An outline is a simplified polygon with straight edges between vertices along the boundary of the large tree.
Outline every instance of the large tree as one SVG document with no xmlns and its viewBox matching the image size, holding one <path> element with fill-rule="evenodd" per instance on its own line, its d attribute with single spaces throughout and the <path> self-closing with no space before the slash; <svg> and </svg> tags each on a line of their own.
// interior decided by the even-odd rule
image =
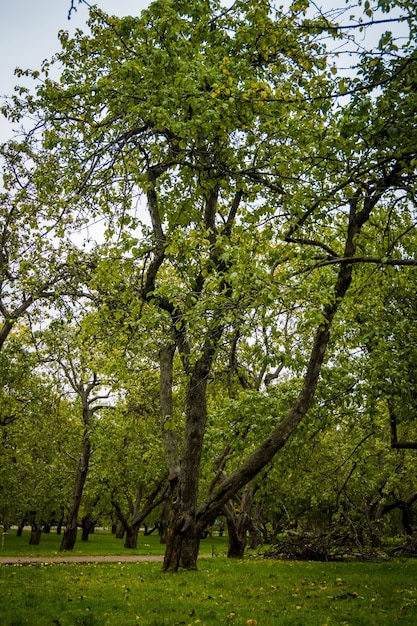
<svg viewBox="0 0 417 626">
<path fill-rule="evenodd" d="M 408 212 L 414 229 L 412 209 L 417 139 L 413 117 L 415 113 L 415 53 L 411 38 L 399 52 L 389 35 L 382 39 L 375 54 L 359 56 L 356 76 L 338 79 L 325 40 L 343 42 L 343 30 L 328 15 L 309 16 L 307 1 L 294 1 L 287 12 L 264 2 L 237 2 L 227 9 L 214 1 L 201 0 L 193 3 L 157 1 L 138 18 L 117 19 L 92 10 L 89 35 L 61 33 L 62 50 L 54 59 L 63 66 L 59 81 L 48 78 L 49 64 L 44 64 L 44 82 L 38 86 L 37 96 L 16 104 L 13 114 L 38 116 L 42 147 L 54 156 L 45 178 L 62 181 L 59 202 L 70 194 L 73 209 L 107 217 L 107 236 L 118 243 L 119 255 L 129 256 L 136 268 L 136 292 L 142 300 L 141 323 L 153 329 L 158 319 L 160 331 L 161 419 L 172 493 L 171 525 L 163 569 L 195 568 L 201 533 L 237 492 L 264 468 L 284 445 L 311 408 L 334 321 L 340 313 L 358 264 L 415 266 L 415 259 L 402 257 L 401 236 L 376 251 L 370 238 L 374 231 L 390 233 L 393 215 Z M 296 310 L 298 314 L 291 329 L 301 375 L 291 401 L 275 415 L 265 439 L 204 498 L 199 498 L 199 480 L 207 423 L 207 390 L 223 345 L 234 345 L 233 354 L 242 335 L 248 339 L 261 323 L 279 327 Z M 172 381 L 185 385 L 183 408 L 186 426 L 179 432 L 173 419 Z M 148 214 L 142 237 L 138 241 L 136 212 L 139 197 L 145 198 Z M 272 377 L 281 363 L 277 358 L 265 361 Z M 306 338 L 301 349 L 295 338 Z"/>
</svg>

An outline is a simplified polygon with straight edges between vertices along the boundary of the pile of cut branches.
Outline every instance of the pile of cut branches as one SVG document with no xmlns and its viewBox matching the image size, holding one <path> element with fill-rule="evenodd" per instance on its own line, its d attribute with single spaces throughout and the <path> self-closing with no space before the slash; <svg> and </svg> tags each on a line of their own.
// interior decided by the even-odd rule
<svg viewBox="0 0 417 626">
<path fill-rule="evenodd" d="M 364 560 L 376 558 L 387 557 L 387 553 L 369 546 L 368 542 L 361 542 L 348 536 L 329 530 L 328 531 L 306 532 L 308 531 L 298 532 L 295 531 L 284 533 L 279 537 L 269 551 L 264 553 L 264 558 L 318 561 L 331 561 L 348 559 L 353 558 Z"/>
</svg>

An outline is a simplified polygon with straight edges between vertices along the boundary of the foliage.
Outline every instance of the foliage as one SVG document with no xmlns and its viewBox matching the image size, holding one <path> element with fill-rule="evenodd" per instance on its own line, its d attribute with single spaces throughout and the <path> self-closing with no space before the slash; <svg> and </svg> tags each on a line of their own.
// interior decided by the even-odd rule
<svg viewBox="0 0 417 626">
<path fill-rule="evenodd" d="M 59 518 L 66 496 L 65 485 L 68 468 L 66 452 L 71 455 L 74 431 L 69 404 L 60 401 L 59 396 L 55 393 L 51 382 L 33 368 L 33 354 L 18 352 L 11 341 L 2 353 L 2 358 L 10 356 L 7 366 L 7 371 L 16 375 L 8 378 L 7 395 L 2 404 L 6 419 L 1 430 L 0 474 L 1 478 L 0 495 L 0 515 L 4 524 L 19 523 L 29 519 L 29 512 L 35 512 L 38 521 L 48 522 L 53 518 Z M 26 367 L 31 361 L 33 369 L 28 373 Z M 20 369 L 13 369 L 17 362 Z"/>
</svg>

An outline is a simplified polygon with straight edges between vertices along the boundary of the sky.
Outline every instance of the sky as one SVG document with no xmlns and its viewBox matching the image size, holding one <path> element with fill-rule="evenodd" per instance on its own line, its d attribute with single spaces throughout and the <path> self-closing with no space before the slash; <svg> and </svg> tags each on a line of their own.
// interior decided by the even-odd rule
<svg viewBox="0 0 417 626">
<path fill-rule="evenodd" d="M 76 12 L 72 11 L 71 20 L 68 20 L 68 12 L 71 6 L 71 0 L 0 0 L 0 107 L 6 97 L 11 95 L 16 84 L 22 84 L 23 80 L 18 78 L 13 74 L 16 67 L 24 69 L 39 69 L 43 60 L 50 57 L 59 50 L 59 44 L 57 36 L 59 30 L 67 30 L 71 33 L 77 28 L 84 29 L 88 18 L 88 7 L 75 0 Z M 149 5 L 149 0 L 91 0 L 91 4 L 97 4 L 100 8 L 108 13 L 120 16 L 127 15 L 139 15 L 142 9 Z M 12 135 L 12 128 L 2 116 L 0 116 L 0 141 L 6 141 Z"/>
</svg>

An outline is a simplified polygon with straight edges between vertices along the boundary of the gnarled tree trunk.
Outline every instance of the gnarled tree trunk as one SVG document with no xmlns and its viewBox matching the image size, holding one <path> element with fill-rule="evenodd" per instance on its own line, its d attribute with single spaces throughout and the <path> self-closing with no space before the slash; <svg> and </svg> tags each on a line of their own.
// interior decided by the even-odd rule
<svg viewBox="0 0 417 626">
<path fill-rule="evenodd" d="M 250 529 L 252 524 L 251 519 L 251 510 L 254 491 L 252 485 L 247 485 L 245 489 L 237 512 L 236 512 L 232 500 L 224 506 L 224 511 L 227 523 L 229 540 L 228 550 L 227 554 L 228 558 L 243 558 L 247 542 L 247 534 Z"/>
</svg>

